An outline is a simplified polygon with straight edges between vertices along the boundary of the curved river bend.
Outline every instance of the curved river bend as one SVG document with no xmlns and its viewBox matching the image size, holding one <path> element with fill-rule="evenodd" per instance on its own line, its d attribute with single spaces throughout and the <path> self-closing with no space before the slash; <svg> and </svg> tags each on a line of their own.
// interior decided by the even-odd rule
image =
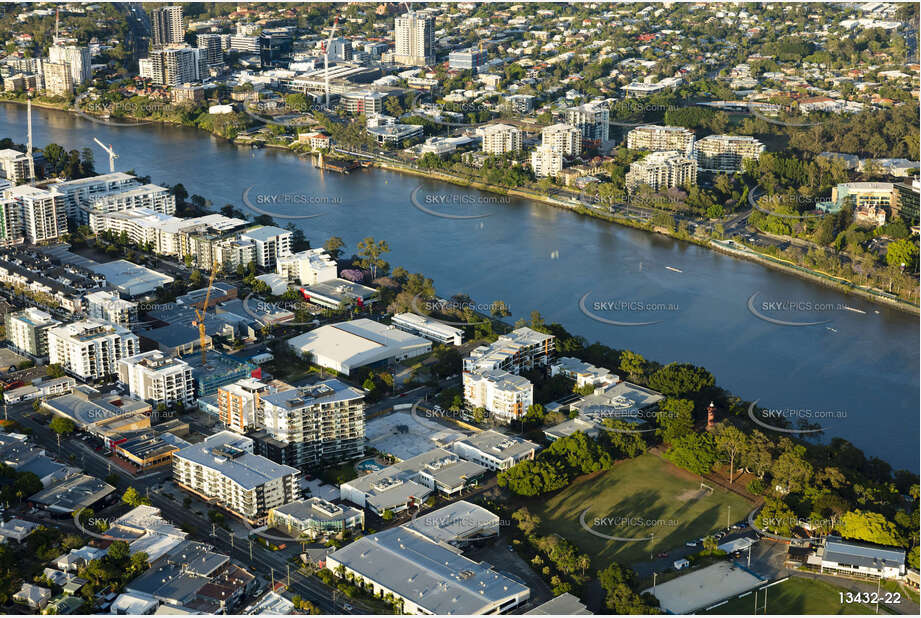
<svg viewBox="0 0 921 618">
<path fill-rule="evenodd" d="M 58 143 L 69 149 L 93 148 L 99 170 L 107 168 L 106 155 L 92 143 L 93 136 L 116 148 L 118 170 L 134 169 L 159 184 L 183 183 L 189 192 L 207 197 L 216 209 L 228 203 L 242 208 L 241 194 L 250 187 L 249 201 L 261 209 L 292 215 L 323 213 L 314 219 L 275 219 L 298 224 L 316 247 L 331 235 L 341 236 L 350 248 L 367 235 L 390 242 L 389 262 L 433 278 L 442 297 L 464 292 L 480 303 L 504 299 L 516 319 L 538 309 L 547 321 L 559 321 L 571 332 L 619 348 L 628 348 L 660 362 L 683 361 L 707 367 L 723 387 L 787 416 L 810 416 L 827 429 L 824 438 L 840 436 L 897 467 L 918 471 L 919 417 L 919 323 L 916 317 L 864 301 L 767 268 L 653 234 L 625 228 L 525 200 L 494 200 L 495 196 L 382 170 L 362 170 L 346 176 L 319 172 L 308 162 L 283 151 L 241 148 L 197 130 L 172 126 L 111 127 L 61 111 L 33 110 L 34 144 Z M 0 136 L 25 142 L 25 107 L 0 105 Z M 782 326 L 754 317 L 747 304 L 755 293 L 758 311 L 789 321 L 825 322 L 814 326 Z M 421 183 L 417 198 L 428 209 L 465 215 L 488 214 L 475 220 L 434 217 L 413 205 L 409 197 Z M 646 326 L 618 326 L 603 322 L 657 322 Z M 772 302 L 791 302 L 798 309 L 778 311 Z"/>
</svg>

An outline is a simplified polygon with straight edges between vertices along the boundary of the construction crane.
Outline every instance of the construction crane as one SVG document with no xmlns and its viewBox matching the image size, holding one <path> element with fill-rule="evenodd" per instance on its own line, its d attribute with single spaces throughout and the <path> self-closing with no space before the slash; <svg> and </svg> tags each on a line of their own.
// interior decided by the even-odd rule
<svg viewBox="0 0 921 618">
<path fill-rule="evenodd" d="M 34 183 L 36 179 L 33 151 L 32 124 L 32 109 L 31 102 L 32 96 L 30 92 L 27 102 L 27 154 L 29 173 L 30 183 Z"/>
<path fill-rule="evenodd" d="M 324 64 L 324 76 L 325 102 L 326 110 L 329 111 L 330 101 L 329 70 L 329 65 L 328 61 L 329 49 L 337 27 L 339 18 L 337 14 L 330 35 L 327 41 L 323 46 Z"/>
<path fill-rule="evenodd" d="M 218 265 L 215 261 L 212 265 L 211 274 L 209 278 L 206 296 L 201 308 L 195 307 L 195 312 L 198 324 L 202 363 L 203 371 L 206 364 L 207 354 L 207 340 L 205 318 L 210 298 L 211 289 L 218 269 Z"/>
<path fill-rule="evenodd" d="M 94 137 L 94 141 L 108 154 L 109 162 L 109 172 L 114 174 L 115 170 L 115 160 L 118 156 L 111 145 L 107 147 L 101 141 Z"/>
</svg>

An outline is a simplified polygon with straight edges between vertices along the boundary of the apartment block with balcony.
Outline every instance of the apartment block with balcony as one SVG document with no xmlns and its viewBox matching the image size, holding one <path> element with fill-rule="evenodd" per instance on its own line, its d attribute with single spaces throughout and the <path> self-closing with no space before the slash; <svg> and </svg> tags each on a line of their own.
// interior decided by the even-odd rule
<svg viewBox="0 0 921 618">
<path fill-rule="evenodd" d="M 88 317 L 110 323 L 130 327 L 138 322 L 138 303 L 120 298 L 116 292 L 100 290 L 85 295 L 86 310 Z"/>
<path fill-rule="evenodd" d="M 691 154 L 693 149 L 695 137 L 694 132 L 683 127 L 651 125 L 642 125 L 631 130 L 627 136 L 627 148 L 634 150 L 645 150 L 653 152 L 664 151 L 678 151 L 685 154 Z"/>
<path fill-rule="evenodd" d="M 262 525 L 267 519 L 268 513 L 273 509 L 300 499 L 297 469 L 274 462 L 253 452 L 253 439 L 228 431 L 223 431 L 209 437 L 202 442 L 183 448 L 173 454 L 173 478 L 180 488 L 195 494 L 252 525 Z"/>
<path fill-rule="evenodd" d="M 718 172 L 737 172 L 742 170 L 742 162 L 746 159 L 758 160 L 765 149 L 765 145 L 753 137 L 745 136 L 717 135 L 710 135 L 694 142 L 693 149 L 698 165 L 699 170 Z"/>
<path fill-rule="evenodd" d="M 463 389 L 465 402 L 472 408 L 484 408 L 495 418 L 503 422 L 510 422 L 519 419 L 526 414 L 528 408 L 533 402 L 533 386 L 530 381 L 523 377 L 500 370 L 487 370 L 487 371 L 463 374 Z"/>
<path fill-rule="evenodd" d="M 482 151 L 489 154 L 501 154 L 513 152 L 521 150 L 522 146 L 522 138 L 521 131 L 513 126 L 502 124 L 491 124 L 477 130 L 482 138 Z"/>
<path fill-rule="evenodd" d="M 35 244 L 43 242 L 56 240 L 67 232 L 67 216 L 66 207 L 63 196 L 51 191 L 28 185 L 20 185 L 7 190 L 7 197 L 15 203 L 22 226 L 23 234 L 27 242 Z"/>
<path fill-rule="evenodd" d="M 291 244 L 292 232 L 273 226 L 261 226 L 256 228 L 248 229 L 240 235 L 240 239 L 252 241 L 255 246 L 255 256 L 257 265 L 263 268 L 274 269 L 278 258 L 287 256 L 291 254 Z"/>
<path fill-rule="evenodd" d="M 254 378 L 247 378 L 219 387 L 217 393 L 217 401 L 220 419 L 224 426 L 233 431 L 242 434 L 261 425 L 263 408 L 262 398 L 266 395 L 273 393 L 276 389 L 266 383 Z"/>
<path fill-rule="evenodd" d="M 50 363 L 59 364 L 67 371 L 82 380 L 95 381 L 118 373 L 118 360 L 139 354 L 139 338 L 126 328 L 93 319 L 88 319 L 48 329 L 48 352 Z"/>
<path fill-rule="evenodd" d="M 657 192 L 665 189 L 697 184 L 697 162 L 692 158 L 677 151 L 668 151 L 664 152 L 654 152 L 631 164 L 630 169 L 625 176 L 625 183 L 629 192 L 635 191 L 641 185 L 647 185 Z"/>
<path fill-rule="evenodd" d="M 291 282 L 295 282 L 305 286 L 315 285 L 315 284 L 336 279 L 338 275 L 337 263 L 328 255 L 324 249 L 310 249 L 278 258 L 276 262 L 276 272 Z"/>
<path fill-rule="evenodd" d="M 37 357 L 43 357 L 48 355 L 48 331 L 62 323 L 54 318 L 48 313 L 31 307 L 17 312 L 6 313 L 5 319 L 6 339 L 16 349 Z"/>
<path fill-rule="evenodd" d="M 283 463 L 300 468 L 348 460 L 364 454 L 365 423 L 364 414 L 365 407 L 364 392 L 336 380 L 328 380 L 312 385 L 268 394 L 261 397 L 263 407 L 261 428 L 273 439 L 281 443 L 277 453 Z"/>
<path fill-rule="evenodd" d="M 158 350 L 153 350 L 118 360 L 118 371 L 119 381 L 128 387 L 130 395 L 150 402 L 154 406 L 163 405 L 168 407 L 174 405 L 193 406 L 195 398 L 195 384 L 192 368 L 180 358 L 170 358 Z"/>
<path fill-rule="evenodd" d="M 582 139 L 580 130 L 575 126 L 563 123 L 559 123 L 544 128 L 542 131 L 542 145 L 551 147 L 566 156 L 577 156 L 581 153 Z"/>
<path fill-rule="evenodd" d="M 530 157 L 530 162 L 531 168 L 535 176 L 540 177 L 548 177 L 557 175 L 563 168 L 563 156 L 561 151 L 555 149 L 551 146 L 545 144 L 532 151 Z"/>
<path fill-rule="evenodd" d="M 566 109 L 566 123 L 575 127 L 579 130 L 583 141 L 590 142 L 605 142 L 609 140 L 610 124 L 610 109 L 604 102 L 597 101 Z"/>
</svg>

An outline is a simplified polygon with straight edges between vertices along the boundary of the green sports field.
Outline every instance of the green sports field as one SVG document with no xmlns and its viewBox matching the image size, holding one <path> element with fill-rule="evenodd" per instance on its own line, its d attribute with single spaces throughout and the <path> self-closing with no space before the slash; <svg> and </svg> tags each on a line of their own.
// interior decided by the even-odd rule
<svg viewBox="0 0 921 618">
<path fill-rule="evenodd" d="M 701 490 L 699 480 L 650 453 L 637 458 L 619 463 L 610 470 L 596 477 L 581 480 L 548 499 L 525 502 L 526 506 L 541 518 L 540 534 L 558 534 L 577 545 L 583 551 L 591 556 L 594 568 L 604 568 L 611 560 L 626 564 L 650 559 L 650 555 L 665 551 L 724 527 L 731 509 L 731 523 L 744 519 L 753 507 L 738 495 L 716 489 L 711 492 Z M 611 540 L 595 536 L 581 525 L 580 517 L 584 511 L 585 525 L 602 534 L 631 539 L 644 539 L 652 536 L 652 540 L 627 541 Z"/>
<path fill-rule="evenodd" d="M 860 604 L 841 604 L 839 592 L 847 591 L 824 581 L 795 577 L 767 589 L 767 614 L 773 615 L 866 614 L 874 613 L 873 608 Z M 735 599 L 707 613 L 723 615 L 731 614 L 754 615 L 755 597 L 753 593 L 745 597 Z M 764 614 L 764 591 L 758 591 L 759 614 Z"/>
</svg>

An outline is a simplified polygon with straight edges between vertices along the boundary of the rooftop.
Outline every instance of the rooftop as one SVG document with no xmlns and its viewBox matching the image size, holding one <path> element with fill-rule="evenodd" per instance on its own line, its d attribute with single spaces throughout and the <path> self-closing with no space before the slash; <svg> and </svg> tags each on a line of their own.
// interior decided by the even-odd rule
<svg viewBox="0 0 921 618">
<path fill-rule="evenodd" d="M 539 450 L 540 446 L 535 443 L 518 436 L 510 436 L 493 430 L 489 430 L 474 434 L 455 443 L 456 444 L 467 444 L 487 454 L 500 459 L 514 458 L 525 454 L 532 450 Z"/>
<path fill-rule="evenodd" d="M 186 447 L 174 453 L 173 457 L 184 459 L 217 471 L 248 492 L 269 481 L 286 476 L 299 474 L 298 470 L 289 466 L 276 463 L 266 458 L 252 453 L 252 440 L 229 431 L 222 431 L 207 438 L 203 442 Z"/>
</svg>

